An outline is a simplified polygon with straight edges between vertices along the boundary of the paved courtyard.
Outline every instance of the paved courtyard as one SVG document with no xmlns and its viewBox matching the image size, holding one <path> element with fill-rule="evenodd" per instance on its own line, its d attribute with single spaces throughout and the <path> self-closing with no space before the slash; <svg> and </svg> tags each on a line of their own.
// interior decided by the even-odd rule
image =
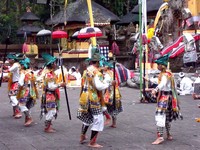
<svg viewBox="0 0 200 150">
<path fill-rule="evenodd" d="M 103 132 L 98 136 L 98 143 L 103 145 L 102 150 L 179 150 L 200 150 L 200 123 L 195 122 L 195 118 L 200 116 L 200 109 L 196 107 L 200 102 L 197 100 L 193 101 L 191 96 L 180 96 L 181 108 L 184 119 L 173 122 L 171 132 L 174 139 L 173 141 L 166 141 L 160 145 L 150 145 L 156 137 L 156 128 L 154 118 L 155 104 L 143 104 L 139 103 L 139 90 L 131 88 L 123 87 L 121 89 L 123 106 L 124 110 L 118 117 L 117 124 L 117 128 L 114 129 L 106 126 Z M 44 127 L 44 117 L 41 121 L 39 117 L 40 113 L 40 100 L 38 100 L 37 104 L 32 110 L 32 114 L 34 121 L 33 125 L 30 127 L 23 127 L 24 117 L 17 120 L 12 118 L 12 109 L 7 96 L 7 83 L 4 83 L 0 89 L 1 102 L 0 109 L 0 150 L 90 150 L 91 148 L 87 147 L 87 143 L 83 144 L 79 144 L 79 139 L 81 127 L 81 122 L 76 117 L 76 113 L 78 106 L 78 101 L 80 90 L 80 88 L 67 88 L 70 107 L 71 108 L 72 120 L 69 120 L 66 103 L 63 90 L 61 92 L 62 99 L 61 102 L 61 107 L 57 119 L 53 121 L 53 125 L 57 132 L 52 134 L 48 134 L 43 131 Z M 88 130 L 87 136 L 90 137 L 90 130 Z"/>
</svg>

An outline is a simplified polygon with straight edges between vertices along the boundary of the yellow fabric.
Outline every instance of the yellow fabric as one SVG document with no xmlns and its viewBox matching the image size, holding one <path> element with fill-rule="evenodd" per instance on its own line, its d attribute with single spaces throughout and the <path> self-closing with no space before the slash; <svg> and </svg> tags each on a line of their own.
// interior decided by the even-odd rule
<svg viewBox="0 0 200 150">
<path fill-rule="evenodd" d="M 153 28 L 149 28 L 147 32 L 147 39 L 151 39 L 154 35 L 155 29 Z"/>
<path fill-rule="evenodd" d="M 36 79 L 33 73 L 31 73 L 31 70 L 21 70 L 21 73 L 25 74 L 25 76 L 24 83 L 27 84 L 28 84 L 29 80 L 31 82 L 30 95 L 30 96 L 34 101 L 35 102 L 37 101 L 35 100 L 39 97 L 38 94 L 37 88 L 35 82 L 36 84 Z M 20 87 L 17 97 L 17 99 L 23 98 L 24 96 L 24 91 L 26 91 L 27 87 L 21 86 L 23 87 Z"/>
<path fill-rule="evenodd" d="M 85 70 L 82 77 L 82 81 L 81 86 L 82 84 L 81 92 L 80 96 L 79 101 L 80 106 L 79 111 L 87 111 L 88 107 L 88 101 L 90 101 L 90 107 L 93 108 L 100 108 L 102 104 L 103 106 L 102 99 L 102 92 L 97 91 L 97 90 L 94 86 L 93 82 L 94 76 L 98 75 L 100 79 L 103 79 L 103 77 L 102 73 L 99 72 L 97 68 L 91 65 L 91 66 L 88 67 L 87 70 Z"/>
<path fill-rule="evenodd" d="M 161 15 L 163 10 L 168 9 L 168 3 L 164 3 L 163 6 L 162 4 L 158 11 L 156 15 L 156 17 L 154 23 L 154 27 L 156 27 Z"/>
<path fill-rule="evenodd" d="M 12 73 L 9 73 L 8 78 L 9 76 L 8 85 L 8 90 L 9 92 L 12 84 Z"/>
</svg>

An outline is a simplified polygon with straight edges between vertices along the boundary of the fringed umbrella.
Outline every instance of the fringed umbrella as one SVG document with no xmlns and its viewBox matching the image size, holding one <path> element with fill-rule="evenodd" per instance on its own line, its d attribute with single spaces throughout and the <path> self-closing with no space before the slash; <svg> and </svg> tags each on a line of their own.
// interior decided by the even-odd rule
<svg viewBox="0 0 200 150">
<path fill-rule="evenodd" d="M 60 30 L 56 30 L 58 31 L 53 31 L 51 35 L 52 39 L 57 39 L 64 38 L 68 38 L 68 36 L 67 32 Z"/>
<path fill-rule="evenodd" d="M 57 39 L 68 38 L 68 36 L 67 32 L 61 30 L 58 30 L 53 32 L 52 33 L 51 35 L 52 39 Z M 65 81 L 63 67 L 62 63 L 62 59 L 61 57 L 62 53 L 60 49 L 60 44 L 58 43 L 59 56 L 59 60 L 62 74 L 62 79 L 64 83 Z M 69 104 L 67 92 L 67 90 L 65 86 L 64 89 L 66 100 L 68 111 L 70 121 L 71 119 L 71 114 Z"/>
<path fill-rule="evenodd" d="M 95 37 L 99 37 L 103 35 L 101 30 L 99 28 L 95 27 L 86 27 L 82 29 L 81 29 L 78 34 L 78 38 L 88 38 Z"/>
<path fill-rule="evenodd" d="M 49 30 L 43 29 L 41 30 L 35 35 L 40 36 L 46 36 L 51 35 L 51 31 Z"/>
</svg>

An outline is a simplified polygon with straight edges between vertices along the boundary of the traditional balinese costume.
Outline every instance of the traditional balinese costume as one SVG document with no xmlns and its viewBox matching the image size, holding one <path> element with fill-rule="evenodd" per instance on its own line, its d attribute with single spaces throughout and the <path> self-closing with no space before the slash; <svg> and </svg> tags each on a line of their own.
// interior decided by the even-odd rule
<svg viewBox="0 0 200 150">
<path fill-rule="evenodd" d="M 19 92 L 17 97 L 19 101 L 19 107 L 22 113 L 23 112 L 25 115 L 25 121 L 24 125 L 27 126 L 29 126 L 33 121 L 30 113 L 30 109 L 33 107 L 36 102 L 37 97 L 38 99 L 38 94 L 36 86 L 36 79 L 32 70 L 29 69 L 30 61 L 30 59 L 28 58 L 23 59 L 25 60 L 20 60 L 19 63 L 21 64 L 22 68 L 20 72 L 19 86 Z"/>
<path fill-rule="evenodd" d="M 18 85 L 20 70 L 20 64 L 17 62 L 18 58 L 17 60 L 17 55 L 15 54 L 8 54 L 7 57 L 8 60 L 9 58 L 9 62 L 12 62 L 11 66 L 8 70 L 9 72 L 8 89 L 8 95 L 10 99 L 10 102 L 13 108 L 13 114 L 14 118 L 19 119 L 17 118 L 21 118 L 22 115 L 21 115 L 18 104 L 19 104 L 17 99 L 17 95 L 19 90 L 19 83 Z"/>
<path fill-rule="evenodd" d="M 157 129 L 157 139 L 151 144 L 159 144 L 163 142 L 164 140 L 163 136 L 164 128 L 166 128 L 167 135 L 167 139 L 172 141 L 172 137 L 170 133 L 170 129 L 172 120 L 175 120 L 180 117 L 182 118 L 182 117 L 179 112 L 179 105 L 176 92 L 175 85 L 174 77 L 172 73 L 170 71 L 166 70 L 168 62 L 168 59 L 169 55 L 164 55 L 166 56 L 161 57 L 155 61 L 158 65 L 158 69 L 161 71 L 158 77 L 158 85 L 154 90 L 153 88 L 153 92 L 158 92 L 157 100 L 157 104 L 155 117 Z"/>
<path fill-rule="evenodd" d="M 92 58 L 90 60 L 92 64 L 89 66 L 87 68 L 84 72 L 82 78 L 82 88 L 80 96 L 79 103 L 80 106 L 78 110 L 77 118 L 81 120 L 83 122 L 81 135 L 80 140 L 81 144 L 86 138 L 86 135 L 85 135 L 90 124 L 91 126 L 92 124 L 91 130 L 92 130 L 90 139 L 89 146 L 94 147 L 102 147 L 96 143 L 97 136 L 99 131 L 103 131 L 104 125 L 104 121 L 103 117 L 102 106 L 103 98 L 102 91 L 109 87 L 109 83 L 103 83 L 103 74 L 98 70 L 97 63 L 99 63 L 100 57 L 99 51 L 98 53 L 95 48 L 95 53 L 92 54 Z"/>
<path fill-rule="evenodd" d="M 51 133 L 56 131 L 51 127 L 53 118 L 57 119 L 56 118 L 59 107 L 60 94 L 59 87 L 60 87 L 57 81 L 58 78 L 53 67 L 52 68 L 53 63 L 57 60 L 56 57 L 54 57 L 46 53 L 45 52 L 42 56 L 46 63 L 46 65 L 45 63 L 46 68 L 43 81 L 43 92 L 41 102 L 41 118 L 45 113 L 45 132 Z"/>
<path fill-rule="evenodd" d="M 114 94 L 114 88 L 113 86 L 109 86 L 105 91 L 104 96 L 104 101 L 106 105 L 108 113 L 112 116 L 112 123 L 111 127 L 116 127 L 116 123 L 117 117 L 118 114 L 123 111 L 121 100 L 121 95 L 119 90 L 119 86 L 116 82 L 115 89 L 115 99 L 113 98 Z M 106 71 L 103 72 L 104 76 L 104 82 L 106 82 L 110 84 L 113 80 L 113 70 L 110 68 L 113 68 L 113 64 L 109 63 L 110 62 L 106 62 L 105 61 L 104 66 L 107 67 Z M 109 118 L 107 116 L 106 111 L 104 113 L 109 120 Z"/>
</svg>

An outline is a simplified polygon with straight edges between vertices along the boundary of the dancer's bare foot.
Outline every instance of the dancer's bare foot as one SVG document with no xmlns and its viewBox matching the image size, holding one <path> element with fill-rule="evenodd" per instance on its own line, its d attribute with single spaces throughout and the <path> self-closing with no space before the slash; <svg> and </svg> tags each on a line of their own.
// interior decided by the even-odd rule
<svg viewBox="0 0 200 150">
<path fill-rule="evenodd" d="M 94 148 L 102 148 L 103 146 L 96 143 L 93 144 L 89 143 L 88 146 Z"/>
<path fill-rule="evenodd" d="M 116 128 L 116 126 L 117 125 L 113 124 L 109 127 Z"/>
<path fill-rule="evenodd" d="M 161 144 L 164 140 L 164 138 L 162 137 L 157 138 L 152 144 L 155 145 Z"/>
<path fill-rule="evenodd" d="M 199 99 L 199 95 L 198 97 L 197 95 L 193 93 L 192 96 L 194 100 L 195 100 Z"/>
<path fill-rule="evenodd" d="M 171 134 L 168 134 L 167 136 L 167 140 L 171 140 L 169 141 L 173 140 L 173 138 Z"/>
<path fill-rule="evenodd" d="M 195 118 L 196 122 L 200 122 L 200 118 Z"/>
<path fill-rule="evenodd" d="M 109 125 L 111 121 L 111 119 L 106 119 L 106 122 L 105 120 L 104 125 Z"/>
<path fill-rule="evenodd" d="M 86 139 L 87 139 L 86 135 L 81 135 L 80 138 L 80 144 L 83 144 Z"/>
</svg>

